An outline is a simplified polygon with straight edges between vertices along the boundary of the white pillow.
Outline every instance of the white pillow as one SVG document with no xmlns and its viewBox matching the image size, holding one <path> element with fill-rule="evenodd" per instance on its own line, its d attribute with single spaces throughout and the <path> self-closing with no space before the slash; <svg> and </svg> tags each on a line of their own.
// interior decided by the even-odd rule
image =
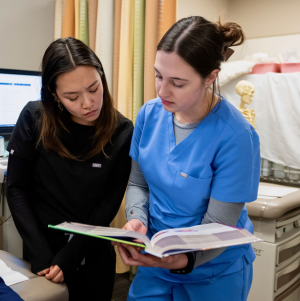
<svg viewBox="0 0 300 301">
<path fill-rule="evenodd" d="M 239 60 L 241 61 L 226 62 L 222 63 L 221 66 L 221 70 L 219 73 L 219 82 L 220 86 L 222 86 L 226 84 L 230 81 L 244 74 L 247 74 L 251 72 L 253 67 L 256 64 L 252 62 L 244 60 Z"/>
</svg>

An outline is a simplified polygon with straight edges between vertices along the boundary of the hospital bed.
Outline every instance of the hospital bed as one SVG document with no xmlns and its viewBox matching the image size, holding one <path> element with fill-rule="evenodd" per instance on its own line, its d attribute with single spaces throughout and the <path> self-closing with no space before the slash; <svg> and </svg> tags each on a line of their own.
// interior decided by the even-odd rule
<svg viewBox="0 0 300 301">
<path fill-rule="evenodd" d="M 13 270 L 19 272 L 30 279 L 13 285 L 10 287 L 21 296 L 20 297 L 26 301 L 66 301 L 69 299 L 67 286 L 64 284 L 57 284 L 50 281 L 45 278 L 32 273 L 30 269 L 30 264 L 20 258 L 22 257 L 22 239 L 18 233 L 12 218 L 10 216 L 10 212 L 5 195 L 4 184 L 4 176 L 7 166 L 7 159 L 0 159 L 0 192 L 1 196 L 0 209 L 0 215 L 3 221 L 7 220 L 0 228 L 0 259 L 9 267 Z"/>
<path fill-rule="evenodd" d="M 252 244 L 257 257 L 253 265 L 253 281 L 249 296 L 248 301 L 300 301 L 300 189 L 293 187 L 289 187 L 294 191 L 281 197 L 265 197 L 259 196 L 256 201 L 246 205 L 249 215 L 254 227 L 254 234 L 264 241 Z M 279 185 L 264 183 L 260 183 L 260 186 L 279 188 L 285 187 Z"/>
<path fill-rule="evenodd" d="M 0 260 L 4 261 L 5 264 L 13 270 L 19 272 L 29 278 L 28 280 L 9 286 L 25 301 L 68 301 L 69 297 L 67 287 L 65 283 L 54 283 L 48 280 L 43 276 L 38 276 L 30 271 L 30 264 L 23 260 L 18 258 L 11 254 L 4 251 L 0 250 Z"/>
</svg>

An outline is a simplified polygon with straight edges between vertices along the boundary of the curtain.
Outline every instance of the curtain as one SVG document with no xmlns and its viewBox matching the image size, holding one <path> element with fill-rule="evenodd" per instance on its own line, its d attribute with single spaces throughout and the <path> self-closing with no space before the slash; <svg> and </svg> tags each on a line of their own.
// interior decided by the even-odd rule
<svg viewBox="0 0 300 301">
<path fill-rule="evenodd" d="M 78 39 L 79 39 L 79 26 L 80 10 L 80 0 L 75 0 L 75 7 L 74 11 L 75 15 L 75 38 Z"/>
<path fill-rule="evenodd" d="M 55 15 L 54 36 L 54 40 L 61 38 L 62 31 L 62 27 L 63 9 L 63 1 L 61 0 L 56 0 L 55 7 Z"/>
<path fill-rule="evenodd" d="M 97 16 L 98 0 L 89 0 L 88 5 L 88 13 L 89 31 L 89 46 L 95 53 L 96 37 L 96 32 L 97 20 Z"/>
<path fill-rule="evenodd" d="M 139 110 L 143 104 L 144 84 L 144 39 L 145 25 L 144 27 L 145 21 L 145 0 L 135 0 L 134 23 L 134 53 L 133 76 L 133 106 L 132 119 L 135 124 L 136 117 Z"/>
<path fill-rule="evenodd" d="M 96 27 L 96 41 L 95 52 L 99 58 L 103 66 L 107 81 L 109 89 L 109 91 L 112 91 L 113 73 L 113 44 L 114 40 L 113 36 L 114 32 L 113 1 L 102 0 L 98 0 L 97 24 Z"/>
<path fill-rule="evenodd" d="M 126 118 L 132 119 L 132 109 L 133 67 L 133 39 L 134 17 L 134 0 L 122 0 L 121 17 L 120 45 L 119 64 L 118 96 L 117 108 Z"/>
<path fill-rule="evenodd" d="M 89 38 L 88 19 L 88 0 L 80 0 L 79 5 L 79 39 L 88 46 L 89 46 Z"/>
<path fill-rule="evenodd" d="M 160 0 L 147 0 L 146 3 L 145 29 L 145 50 L 144 73 L 144 102 L 145 102 L 156 97 L 155 82 L 155 78 L 154 65 L 156 53 L 156 48 L 159 41 L 158 32 L 159 34 L 159 6 Z"/>
<path fill-rule="evenodd" d="M 64 38 L 71 37 L 75 37 L 75 4 L 74 0 L 65 0 L 64 3 L 64 14 L 62 24 L 62 32 L 61 37 Z"/>
<path fill-rule="evenodd" d="M 160 0 L 159 7 L 159 41 L 168 30 L 176 21 L 176 0 Z"/>
<path fill-rule="evenodd" d="M 113 70 L 113 89 L 112 93 L 114 101 L 114 105 L 117 109 L 118 89 L 119 67 L 120 44 L 120 38 L 121 20 L 121 16 L 122 0 L 115 0 L 114 24 L 114 49 Z"/>
</svg>

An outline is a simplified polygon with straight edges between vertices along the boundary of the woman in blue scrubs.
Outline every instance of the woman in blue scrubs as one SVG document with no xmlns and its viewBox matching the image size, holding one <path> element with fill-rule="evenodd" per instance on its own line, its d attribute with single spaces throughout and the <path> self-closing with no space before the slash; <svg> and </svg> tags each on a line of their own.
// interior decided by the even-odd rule
<svg viewBox="0 0 300 301">
<path fill-rule="evenodd" d="M 217 82 L 220 65 L 233 51 L 227 47 L 243 44 L 244 36 L 241 26 L 232 22 L 214 24 L 199 16 L 193 16 L 180 20 L 171 27 L 158 44 L 155 65 L 157 98 L 149 101 L 139 110 L 132 141 L 130 155 L 133 160 L 126 200 L 126 213 L 128 221 L 124 228 L 146 233 L 150 237 L 155 233 L 163 229 L 184 227 L 217 222 L 244 228 L 253 233 L 253 227 L 248 217 L 245 203 L 254 201 L 257 196 L 260 174 L 260 155 L 258 134 L 234 106 L 216 92 Z M 165 300 L 246 301 L 250 289 L 252 280 L 252 263 L 256 256 L 250 244 L 212 250 L 176 255 L 161 259 L 147 254 L 142 254 L 133 246 L 119 244 L 118 247 L 121 258 L 126 265 L 138 265 L 139 269 L 130 289 L 127 300 Z"/>
</svg>

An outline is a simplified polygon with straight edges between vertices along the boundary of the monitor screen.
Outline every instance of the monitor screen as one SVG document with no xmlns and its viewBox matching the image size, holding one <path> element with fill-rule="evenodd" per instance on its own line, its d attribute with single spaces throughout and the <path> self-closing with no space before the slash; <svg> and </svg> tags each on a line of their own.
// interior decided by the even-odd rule
<svg viewBox="0 0 300 301">
<path fill-rule="evenodd" d="M 17 70 L 7 69 L 0 69 L 0 126 L 3 130 L 4 127 L 12 128 L 16 123 L 20 113 L 25 105 L 30 101 L 40 99 L 41 81 L 41 77 L 40 72 L 32 71 Z"/>
</svg>

